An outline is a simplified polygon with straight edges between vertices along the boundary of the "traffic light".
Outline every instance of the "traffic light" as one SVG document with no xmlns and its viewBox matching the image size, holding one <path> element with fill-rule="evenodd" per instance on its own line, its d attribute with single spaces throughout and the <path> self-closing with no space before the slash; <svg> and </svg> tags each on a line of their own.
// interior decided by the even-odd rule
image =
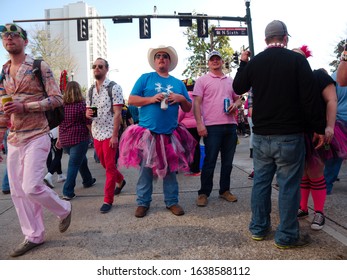
<svg viewBox="0 0 347 280">
<path fill-rule="evenodd" d="M 78 19 L 77 22 L 77 37 L 78 41 L 87 41 L 89 38 L 88 20 L 87 18 L 86 18 L 82 19 Z"/>
<path fill-rule="evenodd" d="M 148 17 L 140 17 L 139 20 L 139 25 L 140 39 L 150 39 L 151 37 L 151 33 L 150 18 Z"/>
<path fill-rule="evenodd" d="M 192 19 L 190 18 L 179 18 L 179 26 L 182 27 L 191 27 L 192 25 Z M 178 13 L 178 15 L 190 15 L 191 17 L 192 13 Z"/>
<path fill-rule="evenodd" d="M 197 20 L 197 33 L 198 37 L 208 37 L 208 21 L 207 19 L 199 18 Z M 203 14 L 198 14 L 201 15 Z M 202 15 L 205 16 L 207 15 Z"/>
<path fill-rule="evenodd" d="M 239 65 L 239 54 L 236 52 L 234 52 L 233 57 L 233 62 L 238 65 Z"/>
<path fill-rule="evenodd" d="M 127 18 L 119 18 L 116 17 L 112 18 L 114 24 L 121 23 L 132 23 L 132 21 L 133 21 L 131 17 Z"/>
</svg>

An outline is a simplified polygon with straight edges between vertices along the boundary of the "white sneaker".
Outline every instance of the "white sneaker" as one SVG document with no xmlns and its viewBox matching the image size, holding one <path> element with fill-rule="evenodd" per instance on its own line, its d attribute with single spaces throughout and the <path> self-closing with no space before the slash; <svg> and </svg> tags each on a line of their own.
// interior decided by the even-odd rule
<svg viewBox="0 0 347 280">
<path fill-rule="evenodd" d="M 58 174 L 58 177 L 57 182 L 64 182 L 66 180 L 66 176 L 63 174 Z"/>
<path fill-rule="evenodd" d="M 53 176 L 52 174 L 48 172 L 44 178 L 44 180 L 45 184 L 51 188 L 55 188 L 54 187 L 52 180 L 52 176 Z"/>
</svg>

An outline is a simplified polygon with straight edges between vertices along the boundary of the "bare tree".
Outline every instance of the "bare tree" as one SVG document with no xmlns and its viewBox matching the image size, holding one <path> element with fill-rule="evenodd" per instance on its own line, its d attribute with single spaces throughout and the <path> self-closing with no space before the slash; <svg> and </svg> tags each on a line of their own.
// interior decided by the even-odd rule
<svg viewBox="0 0 347 280">
<path fill-rule="evenodd" d="M 67 70 L 68 74 L 72 69 L 76 69 L 76 64 L 75 60 L 69 53 L 67 46 L 65 46 L 62 37 L 50 38 L 48 32 L 44 28 L 40 26 L 36 26 L 36 29 L 30 32 L 31 38 L 30 42 L 28 47 L 32 54 L 35 58 L 39 58 L 45 60 L 50 66 L 53 72 L 56 79 L 59 79 L 60 75 L 63 70 Z"/>
</svg>

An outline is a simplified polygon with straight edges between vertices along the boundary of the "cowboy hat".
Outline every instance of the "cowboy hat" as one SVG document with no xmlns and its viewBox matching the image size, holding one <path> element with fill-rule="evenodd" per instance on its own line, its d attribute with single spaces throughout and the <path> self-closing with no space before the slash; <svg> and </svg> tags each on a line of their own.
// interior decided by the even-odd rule
<svg viewBox="0 0 347 280">
<path fill-rule="evenodd" d="M 178 57 L 176 52 L 174 48 L 170 46 L 167 46 L 161 45 L 156 48 L 150 48 L 148 51 L 148 61 L 151 67 L 155 70 L 154 57 L 158 52 L 163 52 L 167 53 L 170 57 L 170 61 L 169 72 L 173 70 L 174 70 L 177 65 L 178 61 Z"/>
</svg>

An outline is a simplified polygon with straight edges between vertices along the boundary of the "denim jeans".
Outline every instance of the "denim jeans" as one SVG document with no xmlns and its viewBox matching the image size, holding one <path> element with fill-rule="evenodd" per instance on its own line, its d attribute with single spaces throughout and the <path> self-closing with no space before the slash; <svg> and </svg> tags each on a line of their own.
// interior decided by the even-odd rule
<svg viewBox="0 0 347 280">
<path fill-rule="evenodd" d="M 338 158 L 333 158 L 326 161 L 325 162 L 324 177 L 325 177 L 327 192 L 328 195 L 331 194 L 333 186 L 333 184 L 336 180 L 338 176 L 343 160 L 344 159 Z"/>
<path fill-rule="evenodd" d="M 305 147 L 303 134 L 277 135 L 265 136 L 254 134 L 253 143 L 254 177 L 254 182 L 251 197 L 251 204 L 252 216 L 249 228 L 253 235 L 264 235 L 271 224 L 271 220 L 270 216 L 271 210 L 271 203 L 272 181 L 276 172 L 279 189 L 278 203 L 280 222 L 275 235 L 275 242 L 282 245 L 286 245 L 291 244 L 297 241 L 299 237 L 299 224 L 297 218 L 297 212 L 299 208 L 300 198 L 300 184 L 303 173 L 304 167 Z"/>
<path fill-rule="evenodd" d="M 4 175 L 2 181 L 2 191 L 8 191 L 10 190 L 9 179 L 8 181 L 7 166 L 5 162 Z M 8 154 L 7 141 L 7 137 L 9 132 L 9 128 L 4 135 L 4 139 L 3 141 L 6 154 Z"/>
<path fill-rule="evenodd" d="M 91 185 L 93 180 L 91 173 L 88 166 L 88 161 L 86 155 L 88 149 L 89 143 L 88 139 L 75 145 L 67 147 L 64 147 L 64 151 L 66 151 L 69 155 L 69 159 L 67 173 L 67 178 L 64 184 L 63 191 L 64 196 L 74 197 L 74 189 L 76 184 L 76 180 L 78 172 L 79 172 L 81 176 L 83 181 L 82 180 L 83 185 Z"/>
<path fill-rule="evenodd" d="M 221 151 L 221 166 L 219 188 L 219 195 L 230 189 L 230 177 L 233 165 L 233 160 L 236 148 L 237 142 L 236 124 L 226 124 L 222 125 L 205 126 L 209 135 L 203 138 L 205 146 L 205 155 L 201 175 L 201 187 L 197 194 L 204 194 L 209 196 L 213 188 L 213 181 L 214 171 L 219 153 Z"/>
<path fill-rule="evenodd" d="M 139 177 L 137 185 L 137 205 L 142 206 L 149 207 L 152 200 L 153 184 L 153 173 L 152 169 L 144 166 L 144 161 L 142 161 Z M 166 175 L 163 179 L 163 187 L 164 201 L 166 206 L 169 207 L 178 204 L 179 198 L 179 188 L 176 176 L 176 172 L 171 172 Z"/>
</svg>

